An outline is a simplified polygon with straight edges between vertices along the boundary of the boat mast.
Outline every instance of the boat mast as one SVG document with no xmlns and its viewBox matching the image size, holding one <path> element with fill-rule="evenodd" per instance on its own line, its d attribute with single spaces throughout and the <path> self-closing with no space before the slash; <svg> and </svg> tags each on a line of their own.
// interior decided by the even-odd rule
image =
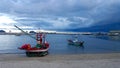
<svg viewBox="0 0 120 68">
<path fill-rule="evenodd" d="M 27 35 L 32 38 L 36 40 L 36 38 L 32 36 L 31 35 L 20 28 L 18 26 L 14 25 L 14 27 L 15 27 L 19 30 Z"/>
</svg>

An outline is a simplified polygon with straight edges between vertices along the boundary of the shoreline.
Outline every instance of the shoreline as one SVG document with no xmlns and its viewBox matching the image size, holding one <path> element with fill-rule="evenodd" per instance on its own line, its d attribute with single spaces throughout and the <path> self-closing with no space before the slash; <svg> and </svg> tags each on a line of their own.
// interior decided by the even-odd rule
<svg viewBox="0 0 120 68">
<path fill-rule="evenodd" d="M 19 61 L 24 60 L 46 60 L 44 61 L 48 60 L 52 61 L 57 60 L 94 60 L 107 59 L 120 59 L 120 53 L 101 53 L 97 54 L 70 54 L 64 55 L 66 54 L 62 55 L 61 54 L 59 55 L 49 55 L 42 57 L 28 57 L 24 54 L 0 54 L 0 63 L 2 61 L 6 61 L 8 60 L 11 61 L 9 60 L 14 61 L 19 60 L 17 61 L 21 60 Z"/>
</svg>

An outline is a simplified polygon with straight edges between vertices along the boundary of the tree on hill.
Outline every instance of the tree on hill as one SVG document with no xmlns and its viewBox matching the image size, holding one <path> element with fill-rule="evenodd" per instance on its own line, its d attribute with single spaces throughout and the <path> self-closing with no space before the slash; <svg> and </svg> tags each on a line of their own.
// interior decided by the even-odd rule
<svg viewBox="0 0 120 68">
<path fill-rule="evenodd" d="M 7 33 L 3 30 L 0 30 L 0 33 Z"/>
</svg>

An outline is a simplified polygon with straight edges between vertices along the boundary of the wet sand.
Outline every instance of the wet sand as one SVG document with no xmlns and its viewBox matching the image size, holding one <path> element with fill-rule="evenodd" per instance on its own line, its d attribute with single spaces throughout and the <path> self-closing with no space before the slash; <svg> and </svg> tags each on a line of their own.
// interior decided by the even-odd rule
<svg viewBox="0 0 120 68">
<path fill-rule="evenodd" d="M 25 54 L 0 54 L 0 68 L 103 68 L 101 67 L 106 68 L 120 68 L 120 53 L 106 53 L 102 54 L 81 54 L 73 55 L 75 54 L 71 55 L 48 55 L 44 57 L 26 57 Z"/>
</svg>

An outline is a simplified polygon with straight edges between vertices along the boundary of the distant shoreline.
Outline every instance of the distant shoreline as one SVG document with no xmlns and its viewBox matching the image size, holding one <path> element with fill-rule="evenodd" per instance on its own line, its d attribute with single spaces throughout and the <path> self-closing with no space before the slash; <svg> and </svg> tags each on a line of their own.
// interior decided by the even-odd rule
<svg viewBox="0 0 120 68">
<path fill-rule="evenodd" d="M 88 32 L 51 32 L 53 33 L 49 32 L 42 32 L 40 33 L 47 34 L 57 34 L 70 35 L 92 35 L 92 33 Z M 25 33 L 0 33 L 0 35 L 17 35 L 18 34 L 25 35 Z M 36 34 L 34 33 L 27 33 L 30 34 Z"/>
</svg>

